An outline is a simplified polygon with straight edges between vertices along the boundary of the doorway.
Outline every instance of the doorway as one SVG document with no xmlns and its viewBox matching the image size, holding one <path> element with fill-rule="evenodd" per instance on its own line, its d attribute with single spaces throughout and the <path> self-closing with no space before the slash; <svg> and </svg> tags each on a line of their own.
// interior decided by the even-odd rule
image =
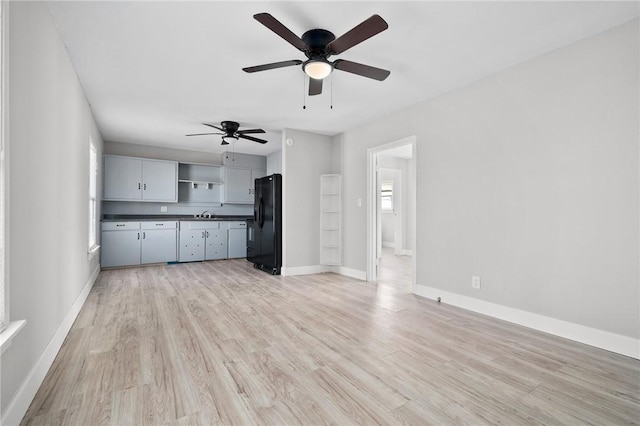
<svg viewBox="0 0 640 426">
<path fill-rule="evenodd" d="M 416 234 L 416 136 L 406 138 L 372 148 L 368 150 L 367 247 L 367 281 L 388 281 L 401 288 L 413 292 L 416 279 L 416 264 L 415 260 Z"/>
</svg>

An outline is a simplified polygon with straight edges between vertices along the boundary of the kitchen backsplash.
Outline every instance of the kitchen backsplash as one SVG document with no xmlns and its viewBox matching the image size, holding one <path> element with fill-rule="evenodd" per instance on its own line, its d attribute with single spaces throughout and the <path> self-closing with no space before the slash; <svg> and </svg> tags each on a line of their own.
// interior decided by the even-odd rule
<svg viewBox="0 0 640 426">
<path fill-rule="evenodd" d="M 244 215 L 249 216 L 253 215 L 253 205 L 244 205 L 230 204 L 222 205 L 218 203 L 212 204 L 199 203 L 197 205 L 185 203 L 161 203 L 102 201 L 102 214 L 181 214 L 199 214 L 205 211 L 218 215 Z M 161 206 L 166 206 L 168 211 L 164 212 L 161 211 Z"/>
</svg>

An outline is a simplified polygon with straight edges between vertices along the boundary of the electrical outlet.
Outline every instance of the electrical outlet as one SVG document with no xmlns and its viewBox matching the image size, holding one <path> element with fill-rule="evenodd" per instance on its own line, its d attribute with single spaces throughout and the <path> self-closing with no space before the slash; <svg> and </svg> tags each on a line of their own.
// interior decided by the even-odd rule
<svg viewBox="0 0 640 426">
<path fill-rule="evenodd" d="M 481 287 L 481 278 L 478 276 L 472 276 L 472 288 L 476 289 L 480 289 Z"/>
<path fill-rule="evenodd" d="M 162 206 L 161 205 L 160 210 L 162 213 L 166 213 L 167 211 L 167 206 Z"/>
</svg>

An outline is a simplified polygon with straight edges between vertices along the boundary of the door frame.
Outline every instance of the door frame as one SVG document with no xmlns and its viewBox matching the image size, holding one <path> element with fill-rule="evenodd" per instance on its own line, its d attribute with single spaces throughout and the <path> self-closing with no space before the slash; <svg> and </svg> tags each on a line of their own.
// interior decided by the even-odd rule
<svg viewBox="0 0 640 426">
<path fill-rule="evenodd" d="M 380 215 L 378 205 L 378 186 L 379 154 L 384 151 L 406 145 L 411 145 L 412 149 L 412 155 L 409 179 L 412 184 L 410 192 L 403 194 L 407 200 L 411 197 L 416 198 L 417 189 L 416 174 L 416 165 L 417 137 L 414 135 L 377 146 L 367 150 L 367 262 L 366 281 L 376 281 L 378 273 L 377 243 L 378 237 L 378 220 Z M 412 269 L 411 292 L 413 292 L 416 284 L 416 258 L 418 253 L 416 242 L 416 232 L 407 238 L 412 244 Z M 416 230 L 416 224 L 417 212 L 414 211 L 412 229 Z M 415 210 L 417 203 L 413 203 Z"/>
</svg>

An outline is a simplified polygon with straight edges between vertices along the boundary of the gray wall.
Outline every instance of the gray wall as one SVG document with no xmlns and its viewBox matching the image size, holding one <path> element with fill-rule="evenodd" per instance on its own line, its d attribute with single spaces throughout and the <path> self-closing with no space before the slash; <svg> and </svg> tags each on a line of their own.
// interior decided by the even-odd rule
<svg viewBox="0 0 640 426">
<path fill-rule="evenodd" d="M 357 207 L 356 198 L 367 199 L 367 149 L 413 135 L 417 136 L 417 283 L 523 310 L 635 338 L 640 337 L 639 286 L 639 48 L 638 19 L 624 25 L 537 58 L 462 88 L 345 133 L 343 146 L 344 180 L 344 267 L 366 271 L 366 207 Z M 481 292 L 470 288 L 471 275 L 481 275 L 483 282 Z"/>
<path fill-rule="evenodd" d="M 278 174 L 282 174 L 282 157 L 283 155 L 282 151 L 277 151 L 267 156 L 267 175 Z"/>
<path fill-rule="evenodd" d="M 320 192 L 320 174 L 332 173 L 332 137 L 289 129 L 284 129 L 284 139 L 292 138 L 293 142 L 291 146 L 285 144 L 284 149 L 283 172 L 283 185 L 285 218 L 283 223 L 284 233 L 283 259 L 285 267 L 319 266 L 319 244 Z"/>
<path fill-rule="evenodd" d="M 11 320 L 26 319 L 27 323 L 2 356 L 0 374 L 2 378 L 0 399 L 3 413 L 21 385 L 27 378 L 98 264 L 99 255 L 88 261 L 88 236 L 89 134 L 93 137 L 101 156 L 102 141 L 79 82 L 45 3 L 35 2 L 10 2 L 3 5 L 10 7 L 9 64 L 10 115 L 9 120 L 9 221 L 11 233 L 8 244 L 10 276 L 9 280 Z"/>
<path fill-rule="evenodd" d="M 107 154 L 159 159 L 163 160 L 187 162 L 222 165 L 222 154 L 159 147 L 118 142 L 105 141 L 104 148 L 104 153 Z"/>
</svg>

